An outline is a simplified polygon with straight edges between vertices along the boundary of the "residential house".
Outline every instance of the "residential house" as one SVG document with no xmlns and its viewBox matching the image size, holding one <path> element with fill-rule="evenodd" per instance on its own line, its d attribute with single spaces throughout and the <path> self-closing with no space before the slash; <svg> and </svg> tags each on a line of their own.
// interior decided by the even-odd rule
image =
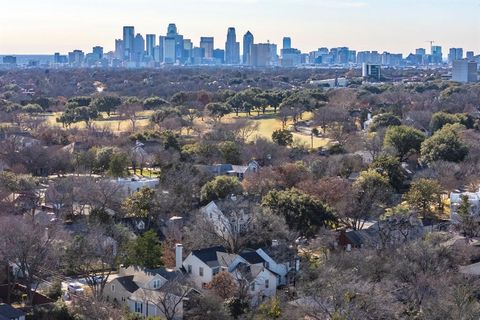
<svg viewBox="0 0 480 320">
<path fill-rule="evenodd" d="M 159 184 L 159 178 L 149 178 L 134 176 L 126 178 L 120 178 L 111 180 L 112 183 L 121 187 L 121 189 L 123 196 L 127 197 L 143 188 L 156 188 Z"/>
<path fill-rule="evenodd" d="M 237 196 L 233 196 L 222 201 L 213 201 L 200 209 L 200 212 L 203 216 L 205 220 L 212 224 L 217 234 L 224 239 L 229 239 L 234 236 L 246 231 L 252 218 L 250 202 L 242 197 Z"/>
<path fill-rule="evenodd" d="M 239 254 L 230 254 L 226 252 L 224 248 L 220 246 L 196 250 L 192 251 L 183 262 L 183 267 L 191 280 L 199 289 L 206 289 L 208 284 L 210 283 L 215 275 L 222 271 L 230 273 L 235 280 L 241 285 L 248 288 L 248 293 L 251 298 L 251 305 L 257 305 L 265 299 L 276 295 L 277 286 L 287 283 L 289 273 L 293 270 L 298 271 L 299 266 L 298 259 L 294 261 L 292 265 L 285 263 L 279 263 L 267 254 L 267 249 L 259 249 L 256 251 L 246 251 Z"/>
<path fill-rule="evenodd" d="M 26 318 L 26 313 L 21 310 L 13 308 L 13 307 L 7 304 L 1 303 L 0 304 L 0 320 L 25 320 Z"/>
<path fill-rule="evenodd" d="M 224 175 L 229 176 L 236 176 L 239 180 L 243 180 L 247 174 L 259 172 L 260 167 L 259 163 L 255 160 L 251 160 L 245 166 L 228 164 L 218 164 L 207 166 L 201 166 L 200 169 L 204 168 L 203 169 L 209 173 L 215 176 L 220 176 Z"/>
<path fill-rule="evenodd" d="M 180 270 L 172 270 L 161 267 L 154 269 L 149 269 L 132 266 L 127 268 L 121 267 L 118 276 L 107 283 L 104 292 L 104 297 L 109 301 L 128 307 L 131 312 L 139 313 L 145 316 L 160 316 L 165 315 L 163 311 L 158 305 L 156 298 L 162 298 L 157 295 L 172 294 L 172 293 L 160 292 L 169 281 L 175 281 L 176 278 L 181 276 Z M 177 313 L 180 319 L 183 312 L 183 301 L 174 306 L 179 309 Z"/>
</svg>

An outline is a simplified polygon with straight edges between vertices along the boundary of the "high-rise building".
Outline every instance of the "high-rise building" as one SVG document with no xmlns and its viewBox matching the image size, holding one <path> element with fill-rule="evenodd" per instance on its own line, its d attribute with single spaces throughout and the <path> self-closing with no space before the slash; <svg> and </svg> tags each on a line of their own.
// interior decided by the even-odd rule
<svg viewBox="0 0 480 320">
<path fill-rule="evenodd" d="M 472 51 L 467 51 L 466 54 L 466 58 L 469 60 L 473 60 L 475 55 L 476 54 Z"/>
<path fill-rule="evenodd" d="M 214 45 L 214 37 L 201 37 L 200 42 L 200 48 L 203 48 L 204 50 L 204 57 L 202 58 L 209 59 L 213 59 Z"/>
<path fill-rule="evenodd" d="M 176 61 L 176 38 L 167 36 L 162 38 L 163 40 L 163 62 L 169 64 L 174 64 Z"/>
<path fill-rule="evenodd" d="M 17 58 L 14 56 L 4 56 L 2 60 L 4 65 L 5 64 L 16 65 L 17 63 Z"/>
<path fill-rule="evenodd" d="M 167 37 L 173 38 L 175 41 L 175 55 L 174 53 L 175 59 L 174 59 L 176 63 L 177 60 L 183 62 L 186 60 L 183 56 L 184 52 L 183 47 L 184 46 L 183 39 L 183 35 L 180 35 L 176 26 L 176 24 L 172 23 L 171 22 L 168 26 L 167 31 Z"/>
<path fill-rule="evenodd" d="M 235 65 L 240 63 L 240 46 L 238 42 L 236 40 L 236 33 L 235 28 L 231 27 L 229 27 L 227 35 L 227 39 L 225 47 L 225 60 L 226 64 Z"/>
<path fill-rule="evenodd" d="M 115 58 L 121 60 L 125 59 L 124 58 L 125 51 L 124 48 L 124 43 L 122 39 L 116 39 L 115 42 Z"/>
<path fill-rule="evenodd" d="M 291 39 L 290 37 L 284 37 L 283 40 L 283 49 L 290 49 L 292 48 Z"/>
<path fill-rule="evenodd" d="M 431 54 L 432 56 L 432 60 L 431 62 L 435 64 L 440 64 L 443 62 L 443 58 L 442 47 L 440 46 L 432 46 L 432 50 Z"/>
<path fill-rule="evenodd" d="M 188 63 L 192 63 L 193 45 L 192 41 L 189 39 L 184 39 L 183 42 L 183 57 L 185 58 L 184 62 Z"/>
<path fill-rule="evenodd" d="M 154 34 L 147 34 L 146 37 L 146 56 L 151 57 L 149 58 L 154 58 L 154 49 L 156 45 L 156 35 Z"/>
<path fill-rule="evenodd" d="M 73 51 L 68 53 L 68 60 L 71 65 L 79 67 L 80 66 L 83 64 L 85 57 L 85 55 L 83 51 L 81 50 L 75 50 Z"/>
<path fill-rule="evenodd" d="M 381 78 L 381 66 L 377 64 L 371 64 L 363 63 L 362 68 L 362 76 L 365 80 L 370 81 L 379 81 Z"/>
<path fill-rule="evenodd" d="M 93 57 L 95 60 L 99 60 L 103 59 L 104 52 L 104 48 L 100 46 L 96 46 L 92 48 L 92 51 Z"/>
<path fill-rule="evenodd" d="M 134 40 L 133 58 L 132 60 L 136 62 L 140 62 L 143 61 L 143 58 L 145 54 L 145 41 L 142 35 L 138 33 L 135 37 Z"/>
<path fill-rule="evenodd" d="M 275 44 L 265 43 L 258 44 L 253 44 L 252 46 L 251 55 L 252 65 L 256 67 L 264 67 L 275 66 L 277 63 L 277 47 Z"/>
<path fill-rule="evenodd" d="M 124 51 L 123 58 L 125 60 L 131 60 L 133 56 L 134 40 L 135 35 L 134 32 L 134 27 L 132 26 L 124 26 L 123 29 L 123 47 Z"/>
<path fill-rule="evenodd" d="M 460 60 L 458 59 L 453 61 L 452 78 L 453 81 L 464 83 L 477 82 L 478 80 L 478 72 L 477 68 L 478 66 L 477 62 L 464 59 Z"/>
<path fill-rule="evenodd" d="M 455 60 L 459 60 L 463 59 L 463 48 L 450 48 L 448 58 L 448 62 L 452 65 Z"/>
<path fill-rule="evenodd" d="M 254 38 L 253 34 L 249 31 L 247 31 L 243 38 L 243 64 L 248 65 L 252 64 L 251 63 L 251 48 L 254 43 Z"/>
<path fill-rule="evenodd" d="M 225 51 L 222 49 L 216 49 L 214 50 L 213 51 L 213 59 L 214 59 L 216 64 L 224 64 L 225 62 Z"/>
</svg>

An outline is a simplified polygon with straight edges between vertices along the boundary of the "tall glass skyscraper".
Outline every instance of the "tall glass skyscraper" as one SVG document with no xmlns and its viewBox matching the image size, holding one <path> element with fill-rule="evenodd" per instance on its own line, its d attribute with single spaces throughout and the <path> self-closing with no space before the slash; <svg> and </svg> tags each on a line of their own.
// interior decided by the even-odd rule
<svg viewBox="0 0 480 320">
<path fill-rule="evenodd" d="M 147 34 L 146 37 L 146 55 L 151 58 L 155 57 L 154 56 L 154 49 L 156 45 L 156 35 L 154 34 Z"/>
<path fill-rule="evenodd" d="M 134 31 L 134 27 L 132 26 L 124 26 L 123 29 L 123 38 L 124 60 L 131 60 L 133 56 L 134 44 L 134 38 L 135 36 Z"/>
<path fill-rule="evenodd" d="M 212 59 L 213 58 L 214 44 L 214 38 L 212 37 L 201 37 L 200 42 L 200 48 L 204 49 L 204 58 L 208 59 Z"/>
<path fill-rule="evenodd" d="M 227 39 L 225 47 L 225 60 L 226 64 L 234 65 L 240 63 L 240 46 L 238 42 L 236 40 L 236 33 L 235 28 L 231 27 L 229 27 L 227 35 Z"/>
<path fill-rule="evenodd" d="M 253 34 L 249 31 L 247 31 L 243 38 L 243 64 L 246 65 L 250 65 L 251 63 L 251 48 L 254 43 L 254 38 Z"/>
<path fill-rule="evenodd" d="M 289 37 L 284 37 L 283 40 L 283 49 L 291 49 L 292 47 L 291 42 L 291 38 Z"/>
</svg>

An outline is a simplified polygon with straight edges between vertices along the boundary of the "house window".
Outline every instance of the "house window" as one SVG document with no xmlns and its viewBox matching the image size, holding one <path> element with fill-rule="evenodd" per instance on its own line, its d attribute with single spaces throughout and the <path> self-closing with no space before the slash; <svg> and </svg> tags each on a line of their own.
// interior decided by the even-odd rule
<svg viewBox="0 0 480 320">
<path fill-rule="evenodd" d="M 112 284 L 111 287 L 111 291 L 114 292 L 115 292 L 115 285 Z"/>
<path fill-rule="evenodd" d="M 160 280 L 156 279 L 158 280 L 154 280 L 153 285 L 154 289 L 156 289 L 160 288 Z"/>
<path fill-rule="evenodd" d="M 255 291 L 255 282 L 252 282 L 250 286 L 250 290 L 253 291 Z"/>
<path fill-rule="evenodd" d="M 187 265 L 187 271 L 190 275 L 192 272 L 192 265 Z"/>
<path fill-rule="evenodd" d="M 269 287 L 269 281 L 267 278 L 265 281 L 265 288 L 268 289 Z"/>
<path fill-rule="evenodd" d="M 143 303 L 135 302 L 135 312 L 143 314 Z"/>
<path fill-rule="evenodd" d="M 204 271 L 203 267 L 199 267 L 199 276 L 203 277 L 204 273 Z"/>
</svg>

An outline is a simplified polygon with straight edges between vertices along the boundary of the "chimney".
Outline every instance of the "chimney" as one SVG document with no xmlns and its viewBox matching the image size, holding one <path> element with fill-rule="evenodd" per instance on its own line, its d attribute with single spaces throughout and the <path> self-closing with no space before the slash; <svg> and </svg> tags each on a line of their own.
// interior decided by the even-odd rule
<svg viewBox="0 0 480 320">
<path fill-rule="evenodd" d="M 180 270 L 182 268 L 183 260 L 183 245 L 181 244 L 176 244 L 175 247 L 175 268 L 176 270 Z"/>
</svg>

